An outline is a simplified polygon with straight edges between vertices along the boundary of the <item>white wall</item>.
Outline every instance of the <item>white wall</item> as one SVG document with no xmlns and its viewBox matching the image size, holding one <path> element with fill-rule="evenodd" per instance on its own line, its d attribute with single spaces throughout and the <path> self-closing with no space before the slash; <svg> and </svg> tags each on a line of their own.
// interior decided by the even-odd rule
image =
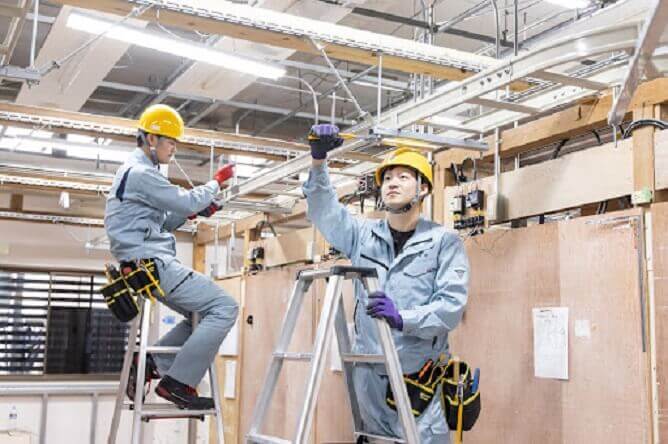
<svg viewBox="0 0 668 444">
<path fill-rule="evenodd" d="M 0 265 L 7 265 L 31 267 L 45 267 L 55 269 L 69 269 L 102 271 L 106 262 L 113 262 L 113 258 L 107 250 L 85 249 L 85 242 L 104 236 L 104 229 L 100 227 L 89 227 L 58 224 L 5 220 L 0 220 Z M 192 243 L 191 236 L 186 233 L 178 233 L 177 238 L 177 257 L 185 266 L 192 266 Z"/>
<path fill-rule="evenodd" d="M 85 242 L 103 235 L 105 231 L 100 227 L 89 227 L 19 221 L 0 220 L 0 265 L 73 270 L 102 271 L 105 262 L 114 261 L 107 250 L 85 249 Z M 82 396 L 50 397 L 48 404 L 46 434 L 46 444 L 88 444 L 91 430 L 92 397 Z M 41 413 L 41 397 L 4 397 L 0 395 L 0 431 L 7 429 L 9 412 L 12 406 L 16 406 L 18 414 L 18 427 L 28 432 L 32 437 L 31 444 L 38 444 Z M 169 420 L 150 424 L 146 442 L 166 444 L 187 443 L 187 420 Z M 114 396 L 101 396 L 99 400 L 95 444 L 106 444 L 114 406 Z M 177 233 L 177 258 L 188 267 L 192 267 L 192 236 L 186 233 Z M 118 443 L 130 442 L 131 417 L 129 412 L 125 412 L 122 418 Z M 208 425 L 200 422 L 198 443 L 208 443 Z M 7 437 L 0 432 L 0 444 Z"/>
</svg>

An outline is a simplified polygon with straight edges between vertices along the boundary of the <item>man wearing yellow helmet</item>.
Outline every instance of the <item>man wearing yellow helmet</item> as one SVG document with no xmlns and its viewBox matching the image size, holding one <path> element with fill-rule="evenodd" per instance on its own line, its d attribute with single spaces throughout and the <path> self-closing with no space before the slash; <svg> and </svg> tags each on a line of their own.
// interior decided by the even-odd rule
<svg viewBox="0 0 668 444">
<path fill-rule="evenodd" d="M 144 111 L 138 123 L 137 147 L 117 172 L 107 199 L 105 214 L 105 227 L 110 243 L 111 254 L 123 265 L 149 260 L 155 263 L 160 284 L 166 296 L 158 300 L 187 317 L 158 341 L 158 345 L 182 347 L 178 354 L 148 355 L 145 381 L 137 381 L 136 358 L 132 365 L 127 394 L 134 400 L 134 389 L 138 383 L 144 385 L 152 379 L 162 378 L 156 389 L 157 394 L 182 408 L 197 409 L 212 409 L 214 404 L 211 398 L 198 396 L 195 389 L 213 360 L 224 338 L 236 321 L 238 310 L 237 302 L 209 278 L 181 264 L 176 258 L 176 241 L 172 233 L 190 217 L 197 215 L 208 217 L 221 208 L 213 201 L 224 182 L 233 175 L 233 165 L 226 165 L 218 170 L 211 181 L 188 190 L 172 184 L 158 171 L 159 164 L 168 164 L 175 153 L 177 141 L 183 137 L 184 123 L 177 111 L 167 105 L 154 105 Z M 201 321 L 193 331 L 189 314 L 199 312 Z"/>
<path fill-rule="evenodd" d="M 432 191 L 433 181 L 431 165 L 424 156 L 413 150 L 401 148 L 393 152 L 376 170 L 375 179 L 380 189 L 382 205 L 386 215 L 385 220 L 371 220 L 353 217 L 339 201 L 329 178 L 326 162 L 327 152 L 343 144 L 336 126 L 324 124 L 312 126 L 310 139 L 313 161 L 308 180 L 302 187 L 308 203 L 307 216 L 332 246 L 346 255 L 354 266 L 374 267 L 377 271 L 381 291 L 367 295 L 360 283 L 355 284 L 356 309 L 354 314 L 355 332 L 353 353 L 370 354 L 380 353 L 379 341 L 371 318 L 385 319 L 392 329 L 403 372 L 409 378 L 437 365 L 448 352 L 448 335 L 460 322 L 467 300 L 469 265 L 463 245 L 458 235 L 420 216 L 420 203 Z M 403 436 L 392 398 L 388 394 L 388 382 L 384 367 L 372 364 L 357 364 L 353 370 L 353 383 L 357 396 L 364 432 L 369 434 Z M 446 444 L 450 442 L 447 425 L 440 402 L 433 399 L 417 407 L 412 403 L 422 444 Z"/>
</svg>

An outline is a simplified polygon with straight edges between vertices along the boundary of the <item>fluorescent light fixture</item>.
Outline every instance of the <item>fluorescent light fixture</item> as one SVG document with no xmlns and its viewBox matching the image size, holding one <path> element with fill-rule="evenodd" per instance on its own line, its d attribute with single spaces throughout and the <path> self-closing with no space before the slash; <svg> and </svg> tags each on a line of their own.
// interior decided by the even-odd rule
<svg viewBox="0 0 668 444">
<path fill-rule="evenodd" d="M 88 146 L 77 145 L 72 142 L 52 140 L 40 140 L 36 138 L 18 136 L 20 137 L 3 137 L 0 141 L 0 149 L 4 149 L 20 153 L 36 153 L 48 155 L 52 155 L 54 150 L 64 150 L 67 158 L 78 160 L 96 160 L 123 163 L 131 152 L 120 147 L 115 147 L 107 145 L 103 146 L 92 144 Z"/>
<path fill-rule="evenodd" d="M 194 42 L 190 42 L 169 37 L 155 35 L 155 33 L 124 24 L 119 24 L 74 12 L 69 15 L 67 22 L 68 27 L 77 30 L 98 35 L 103 33 L 107 37 L 131 44 L 149 48 L 158 51 L 218 66 L 227 69 L 265 78 L 276 79 L 286 74 L 285 69 L 277 66 L 222 52 Z"/>
<path fill-rule="evenodd" d="M 547 2 L 565 8 L 572 9 L 585 8 L 591 5 L 591 0 L 544 0 Z"/>
</svg>

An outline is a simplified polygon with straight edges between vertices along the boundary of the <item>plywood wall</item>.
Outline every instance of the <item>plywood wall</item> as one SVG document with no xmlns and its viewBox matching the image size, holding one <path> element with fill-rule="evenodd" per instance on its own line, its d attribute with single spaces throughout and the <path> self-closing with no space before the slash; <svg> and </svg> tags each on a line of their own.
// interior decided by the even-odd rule
<svg viewBox="0 0 668 444">
<path fill-rule="evenodd" d="M 492 233 L 467 240 L 472 272 L 469 305 L 463 322 L 451 335 L 452 352 L 481 369 L 483 412 L 476 429 L 465 435 L 468 443 L 510 442 L 527 443 L 648 443 L 649 421 L 646 354 L 643 349 L 646 339 L 643 334 L 642 247 L 641 212 L 637 210 Z M 569 307 L 569 381 L 534 378 L 532 307 Z M 574 336 L 574 321 L 586 321 L 590 327 L 588 335 Z"/>
<path fill-rule="evenodd" d="M 653 270 L 655 327 L 656 331 L 654 341 L 656 349 L 656 374 L 658 385 L 657 396 L 658 394 L 659 437 L 664 443 L 668 438 L 668 203 L 651 205 L 651 222 L 653 239 L 652 244 Z"/>
<path fill-rule="evenodd" d="M 221 405 L 223 413 L 224 434 L 226 444 L 233 444 L 237 442 L 239 433 L 239 407 L 240 403 L 239 388 L 240 379 L 239 366 L 240 358 L 229 356 L 225 357 L 217 355 L 215 361 L 218 379 L 218 384 L 221 396 Z M 242 276 L 220 280 L 216 283 L 227 291 L 241 306 L 243 302 L 242 285 Z M 235 389 L 236 397 L 232 399 L 224 398 L 223 393 L 226 379 L 233 376 L 235 379 Z M 210 421 L 209 425 L 210 443 L 217 443 L 217 431 L 215 421 Z M 226 361 L 232 361 L 236 363 L 237 369 L 235 376 L 226 374 Z"/>
<path fill-rule="evenodd" d="M 280 330 L 284 315 L 292 289 L 297 267 L 293 266 L 263 272 L 248 278 L 246 285 L 242 340 L 243 344 L 242 364 L 240 438 L 248 432 L 256 399 L 261 389 Z M 300 362 L 285 362 L 276 390 L 263 433 L 288 439 L 294 432 L 298 418 L 297 409 L 304 395 L 304 382 L 307 376 L 307 366 Z M 306 297 L 304 302 L 289 351 L 310 351 L 310 346 L 313 336 L 313 298 Z M 248 320 L 252 316 L 252 325 Z"/>
</svg>

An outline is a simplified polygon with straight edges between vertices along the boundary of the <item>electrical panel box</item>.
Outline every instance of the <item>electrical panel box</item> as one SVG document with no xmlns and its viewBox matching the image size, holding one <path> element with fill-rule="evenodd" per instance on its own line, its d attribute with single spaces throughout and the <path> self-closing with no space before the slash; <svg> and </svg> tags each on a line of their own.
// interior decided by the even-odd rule
<svg viewBox="0 0 668 444">
<path fill-rule="evenodd" d="M 373 195 L 373 194 L 377 193 L 378 189 L 376 185 L 374 175 L 371 174 L 358 178 L 358 194 L 365 196 Z"/>
<path fill-rule="evenodd" d="M 484 199 L 484 191 L 480 190 L 470 191 L 466 196 L 466 207 L 469 208 L 480 209 L 483 207 Z"/>
<path fill-rule="evenodd" d="M 456 214 L 461 214 L 464 212 L 465 206 L 465 200 L 464 196 L 455 196 L 450 200 L 449 205 L 449 209 L 451 213 Z"/>
</svg>

